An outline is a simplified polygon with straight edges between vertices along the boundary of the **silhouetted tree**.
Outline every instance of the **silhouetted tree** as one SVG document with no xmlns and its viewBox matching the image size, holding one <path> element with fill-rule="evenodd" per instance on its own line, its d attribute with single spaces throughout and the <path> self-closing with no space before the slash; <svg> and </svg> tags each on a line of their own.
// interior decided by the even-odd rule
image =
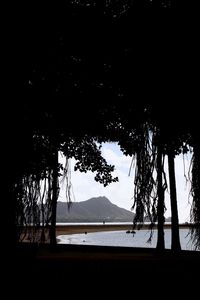
<svg viewBox="0 0 200 300">
<path fill-rule="evenodd" d="M 177 251 L 181 250 L 180 240 L 179 233 L 179 222 L 178 215 L 177 200 L 176 187 L 175 170 L 174 153 L 173 148 L 172 150 L 170 146 L 168 146 L 168 158 L 169 178 L 170 191 L 171 211 L 171 222 L 172 226 L 171 231 L 172 233 L 171 249 L 175 251 Z"/>
<path fill-rule="evenodd" d="M 52 153 L 52 166 L 53 164 L 52 173 L 52 202 L 51 206 L 52 206 L 51 218 L 50 237 L 50 241 L 51 245 L 56 245 L 56 219 L 57 205 L 57 201 L 59 194 L 59 184 L 58 180 L 59 176 L 58 177 L 59 169 L 58 154 L 58 150 L 55 144 L 54 145 L 54 150 Z"/>
<path fill-rule="evenodd" d="M 192 224 L 191 231 L 190 229 L 193 242 L 194 245 L 196 249 L 200 249 L 200 148 L 199 137 L 198 139 L 195 132 L 194 137 L 193 149 L 192 166 L 192 171 L 191 169 L 192 176 L 191 185 L 192 203 L 190 214 L 190 219 Z"/>
<path fill-rule="evenodd" d="M 158 225 L 158 231 L 157 246 L 156 246 L 159 251 L 163 251 L 165 249 L 164 230 L 164 224 L 165 220 L 164 216 L 165 208 L 165 200 L 164 202 L 165 196 L 165 189 L 163 183 L 164 162 L 163 157 L 163 145 L 160 139 L 158 137 L 157 154 L 157 183 L 158 203 L 157 207 Z"/>
<path fill-rule="evenodd" d="M 98 171 L 96 179 L 104 184 L 113 181 L 110 175 L 113 168 L 106 163 L 101 156 L 99 150 L 95 145 L 94 140 L 101 141 L 111 140 L 118 141 L 124 151 L 137 156 L 138 178 L 135 190 L 139 200 L 146 182 L 149 188 L 141 198 L 140 204 L 155 207 L 155 202 L 149 201 L 152 190 L 152 184 L 158 188 L 161 199 L 163 198 L 161 171 L 160 165 L 165 152 L 158 144 L 154 154 L 147 148 L 149 136 L 148 130 L 142 125 L 156 123 L 156 131 L 170 126 L 165 117 L 161 125 L 159 118 L 163 118 L 162 105 L 155 106 L 154 100 L 161 99 L 165 103 L 170 99 L 165 96 L 169 83 L 172 91 L 170 67 L 174 69 L 170 60 L 172 43 L 176 59 L 181 52 L 182 47 L 176 47 L 175 39 L 170 38 L 173 31 L 173 19 L 167 19 L 165 14 L 160 13 L 153 22 L 152 17 L 149 13 L 136 17 L 140 7 L 159 7 L 172 6 L 177 1 L 123 1 L 73 1 L 57 6 L 49 4 L 54 16 L 59 16 L 57 26 L 51 25 L 52 15 L 48 14 L 46 25 L 36 28 L 33 18 L 26 22 L 29 34 L 17 40 L 23 50 L 19 57 L 21 73 L 19 89 L 18 95 L 27 101 L 18 109 L 20 122 L 11 137 L 18 136 L 19 140 L 16 151 L 19 156 L 19 163 L 13 160 L 14 172 L 9 184 L 11 191 L 22 195 L 22 199 L 26 199 L 27 190 L 33 205 L 29 206 L 26 202 L 19 200 L 18 208 L 24 207 L 28 208 L 28 214 L 33 209 L 34 221 L 38 220 L 38 207 L 32 198 L 38 199 L 41 189 L 41 179 L 49 182 L 46 195 L 52 201 L 52 186 L 55 175 L 55 169 L 52 165 L 52 157 L 48 153 L 51 148 L 49 137 L 56 128 L 58 134 L 56 138 L 58 149 L 64 152 L 67 157 L 74 157 L 79 159 L 77 167 L 84 172 L 88 169 Z M 155 153 L 157 153 L 157 170 L 159 174 L 159 189 L 152 180 L 152 171 L 156 164 Z M 168 138 L 162 134 L 163 145 L 168 145 Z M 174 108 L 168 105 L 170 114 L 176 115 Z M 157 28 L 159 23 L 163 35 L 158 34 Z M 181 131 L 179 126 L 175 136 L 180 136 Z M 13 202 L 13 215 L 16 211 L 16 203 Z M 69 116 L 70 112 L 74 113 L 73 122 Z M 177 62 L 177 69 L 182 70 L 181 64 Z M 74 126 L 78 115 L 79 125 Z M 163 215 L 163 204 L 162 209 L 158 209 L 159 213 Z M 30 196 L 33 192 L 33 185 L 35 192 L 34 197 Z M 51 210 L 47 203 L 51 203 L 46 200 L 47 209 Z M 96 165 L 92 163 L 94 154 Z M 159 76 L 166 72 L 165 78 Z M 193 182 L 197 176 L 194 171 Z M 14 116 L 13 120 L 18 121 L 18 117 Z M 91 23 L 95 31 L 91 32 Z M 174 121 L 171 128 L 176 128 Z M 43 20 L 44 16 L 41 8 L 41 15 Z M 156 76 L 151 75 L 154 69 Z M 22 192 L 25 185 L 26 193 Z M 148 113 L 150 107 L 150 122 Z M 169 74 L 170 80 L 165 79 Z M 45 220 L 49 222 L 47 215 Z M 178 119 L 181 123 L 183 118 Z M 187 128 L 187 132 L 192 130 Z"/>
</svg>

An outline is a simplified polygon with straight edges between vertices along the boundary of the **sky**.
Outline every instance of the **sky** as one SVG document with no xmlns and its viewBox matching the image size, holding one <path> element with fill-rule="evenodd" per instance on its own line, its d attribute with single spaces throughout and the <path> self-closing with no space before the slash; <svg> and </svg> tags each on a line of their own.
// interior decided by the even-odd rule
<svg viewBox="0 0 200 300">
<path fill-rule="evenodd" d="M 78 202 L 87 200 L 93 197 L 105 196 L 114 204 L 130 211 L 133 204 L 133 195 L 134 187 L 133 183 L 134 177 L 134 169 L 129 173 L 132 157 L 123 155 L 119 147 L 116 143 L 105 143 L 102 147 L 102 154 L 109 164 L 115 165 L 115 171 L 113 172 L 113 176 L 118 176 L 119 182 L 112 183 L 106 187 L 94 180 L 95 174 L 91 172 L 83 173 L 74 170 L 75 159 L 70 160 L 71 169 L 72 199 L 73 201 Z M 187 182 L 184 176 L 184 164 L 185 166 L 185 174 L 188 174 L 190 161 L 189 157 L 185 157 L 184 162 L 183 162 L 182 154 L 175 159 L 177 187 L 177 195 L 179 215 L 179 223 L 189 222 L 189 218 L 191 198 L 189 198 L 189 193 L 190 187 L 189 182 Z M 166 210 L 165 217 L 171 216 L 170 207 L 169 191 L 167 191 L 165 196 L 166 204 Z M 61 188 L 58 201 L 66 201 L 65 190 L 65 183 L 61 184 Z M 60 162 L 64 162 L 64 159 L 60 157 Z M 166 174 L 168 169 L 166 165 Z"/>
</svg>

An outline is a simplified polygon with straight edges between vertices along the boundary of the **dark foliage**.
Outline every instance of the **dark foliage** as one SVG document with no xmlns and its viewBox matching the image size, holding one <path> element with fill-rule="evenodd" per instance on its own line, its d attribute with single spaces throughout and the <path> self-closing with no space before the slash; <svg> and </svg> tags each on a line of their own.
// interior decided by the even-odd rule
<svg viewBox="0 0 200 300">
<path fill-rule="evenodd" d="M 29 2 L 24 6 L 17 18 L 21 20 L 13 30 L 14 35 L 11 56 L 14 72 L 9 84 L 13 100 L 12 109 L 7 105 L 4 110 L 8 118 L 8 122 L 13 124 L 12 128 L 8 129 L 5 144 L 8 150 L 10 174 L 8 188 L 15 217 L 17 211 L 17 224 L 31 223 L 38 224 L 39 215 L 43 213 L 43 204 L 51 208 L 53 171 L 55 167 L 51 154 L 61 150 L 68 157 L 78 158 L 77 168 L 84 172 L 88 170 L 96 171 L 96 180 L 105 185 L 117 179 L 110 176 L 114 168 L 106 163 L 96 143 L 104 141 L 117 141 L 124 153 L 136 156 L 135 201 L 138 205 L 138 220 L 142 220 L 145 213 L 151 217 L 156 215 L 155 206 L 156 185 L 152 176 L 156 159 L 156 139 L 150 140 L 151 134 L 156 138 L 156 132 L 162 132 L 159 143 L 163 145 L 163 155 L 167 154 L 167 145 L 172 145 L 175 154 L 188 151 L 190 145 L 194 147 L 193 139 L 197 130 L 198 110 L 195 104 L 198 80 L 193 68 L 197 64 L 198 50 L 198 41 L 195 28 L 198 28 L 195 15 L 190 25 L 172 8 L 184 8 L 184 0 L 180 4 L 176 1 L 130 1 L 78 1 L 62 1 L 58 4 Z M 198 159 L 194 158 L 193 183 L 192 189 L 194 200 L 191 213 L 192 219 L 199 229 L 199 181 L 197 169 Z M 43 224 L 48 224 L 50 216 L 48 214 L 43 217 Z M 58 165 L 56 169 L 59 175 L 63 166 Z M 188 105 L 183 105 L 183 98 L 188 100 Z M 47 187 L 42 193 L 43 186 L 42 179 Z M 38 213 L 38 200 L 42 211 Z M 155 8 L 159 8 L 159 13 Z"/>
</svg>

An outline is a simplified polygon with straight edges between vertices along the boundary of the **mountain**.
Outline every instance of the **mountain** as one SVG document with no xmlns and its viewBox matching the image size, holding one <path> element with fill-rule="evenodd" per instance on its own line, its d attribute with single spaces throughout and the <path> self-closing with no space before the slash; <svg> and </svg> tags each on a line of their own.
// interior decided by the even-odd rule
<svg viewBox="0 0 200 300">
<path fill-rule="evenodd" d="M 68 210 L 68 204 L 65 202 L 59 202 L 58 200 L 57 207 L 57 222 L 104 222 L 102 221 L 111 222 L 132 222 L 134 214 L 133 213 L 112 203 L 105 197 L 96 197 L 85 201 L 79 202 L 73 202 Z"/>
</svg>

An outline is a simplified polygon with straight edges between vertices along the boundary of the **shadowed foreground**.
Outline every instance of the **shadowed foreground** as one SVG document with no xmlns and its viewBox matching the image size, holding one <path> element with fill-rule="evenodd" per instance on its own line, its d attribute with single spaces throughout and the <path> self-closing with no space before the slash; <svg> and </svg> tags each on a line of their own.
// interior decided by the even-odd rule
<svg viewBox="0 0 200 300">
<path fill-rule="evenodd" d="M 18 246 L 15 256 L 14 262 L 9 270 L 9 283 L 12 278 L 13 283 L 17 284 L 20 297 L 30 295 L 33 297 L 46 297 L 51 296 L 53 292 L 57 295 L 66 295 L 69 293 L 74 296 L 78 293 L 85 297 L 93 299 L 110 295 L 117 296 L 121 293 L 124 295 L 137 295 L 141 294 L 141 298 L 152 297 L 154 293 L 158 294 L 155 298 L 161 293 L 166 297 L 172 297 L 175 290 L 181 295 L 192 297 L 198 289 L 197 283 L 199 280 L 198 276 L 200 265 L 200 252 L 182 251 L 178 254 L 174 254 L 167 250 L 163 254 L 159 253 L 154 249 L 138 248 L 128 248 L 97 246 L 63 245 L 57 245 L 55 249 L 50 249 L 49 245 L 37 246 L 24 243 Z M 23 294 L 19 292 L 22 287 Z"/>
</svg>

